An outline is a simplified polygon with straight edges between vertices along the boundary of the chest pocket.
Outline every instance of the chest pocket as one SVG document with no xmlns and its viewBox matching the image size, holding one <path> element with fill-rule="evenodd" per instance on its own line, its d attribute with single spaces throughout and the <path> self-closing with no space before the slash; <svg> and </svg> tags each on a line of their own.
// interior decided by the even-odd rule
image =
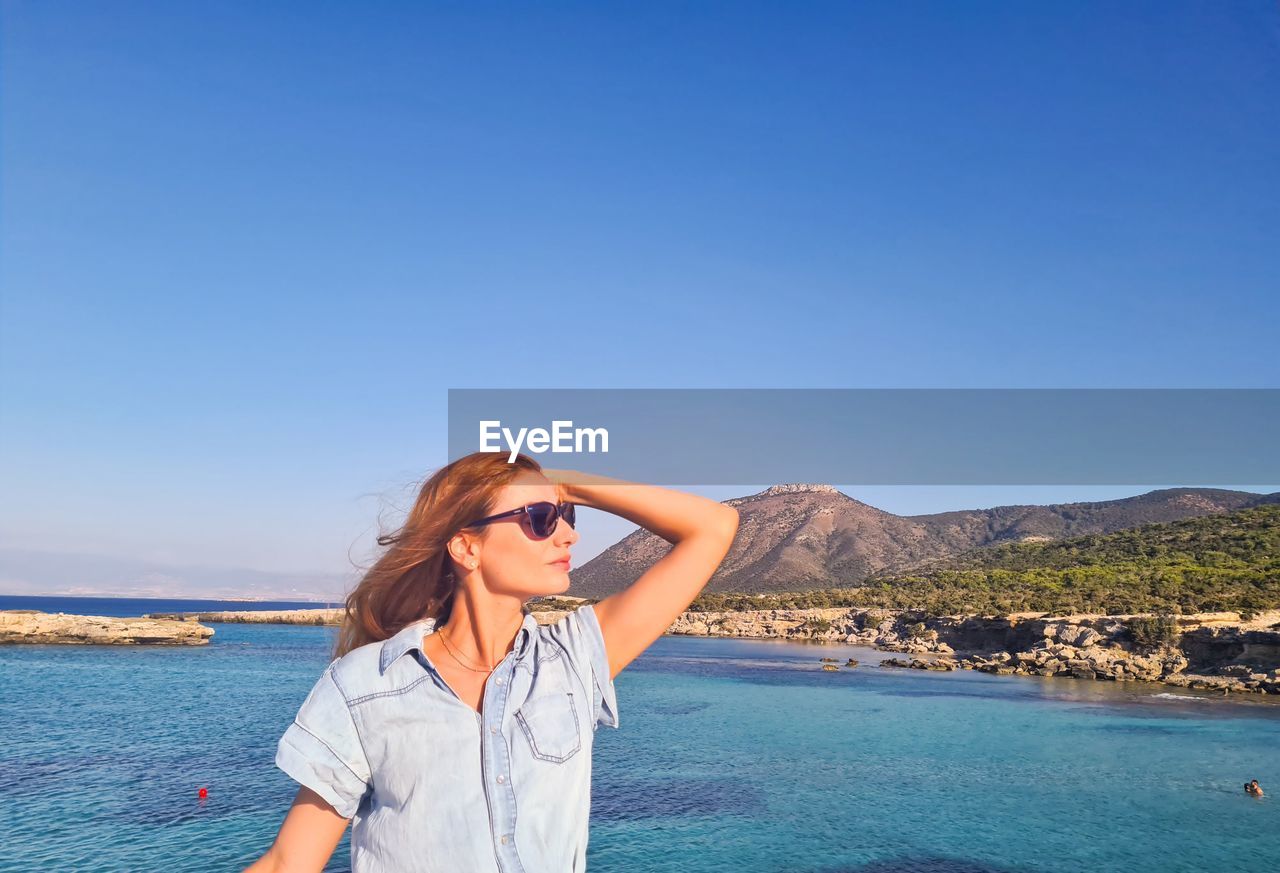
<svg viewBox="0 0 1280 873">
<path fill-rule="evenodd" d="M 515 717 L 530 744 L 533 755 L 538 759 L 555 763 L 562 763 L 568 760 L 581 749 L 581 740 L 578 717 L 573 693 L 562 688 L 532 696 L 516 711 Z"/>
</svg>

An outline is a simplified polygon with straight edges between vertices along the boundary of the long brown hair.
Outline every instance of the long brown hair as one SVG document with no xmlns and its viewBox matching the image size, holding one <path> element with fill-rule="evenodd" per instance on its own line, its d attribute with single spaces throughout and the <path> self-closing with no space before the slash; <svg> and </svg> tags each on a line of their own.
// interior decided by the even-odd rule
<svg viewBox="0 0 1280 873">
<path fill-rule="evenodd" d="M 377 543 L 387 548 L 347 597 L 334 657 L 340 657 L 360 646 L 390 638 L 411 623 L 428 616 L 442 622 L 448 618 L 458 583 L 446 544 L 464 525 L 486 515 L 498 491 L 523 471 L 541 472 L 540 463 L 521 453 L 511 462 L 505 453 L 475 452 L 440 468 L 424 482 L 414 504 L 402 526 L 394 532 L 378 536 Z"/>
</svg>

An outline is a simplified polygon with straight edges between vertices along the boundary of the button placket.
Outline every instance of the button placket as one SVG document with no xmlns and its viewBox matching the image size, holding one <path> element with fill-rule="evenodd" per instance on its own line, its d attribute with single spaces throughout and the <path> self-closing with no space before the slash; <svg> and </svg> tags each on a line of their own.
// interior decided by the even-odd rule
<svg viewBox="0 0 1280 873">
<path fill-rule="evenodd" d="M 497 669 L 505 675 L 494 675 L 493 700 L 486 699 L 484 708 L 488 718 L 490 739 L 482 737 L 482 750 L 487 763 L 496 774 L 494 780 L 500 788 L 490 790 L 486 787 L 485 794 L 490 803 L 492 823 L 502 826 L 496 844 L 501 873 L 526 873 L 514 844 L 516 817 L 516 800 L 510 776 L 511 759 L 505 740 L 498 729 L 506 709 L 509 686 L 506 674 L 513 663 L 506 659 Z"/>
</svg>

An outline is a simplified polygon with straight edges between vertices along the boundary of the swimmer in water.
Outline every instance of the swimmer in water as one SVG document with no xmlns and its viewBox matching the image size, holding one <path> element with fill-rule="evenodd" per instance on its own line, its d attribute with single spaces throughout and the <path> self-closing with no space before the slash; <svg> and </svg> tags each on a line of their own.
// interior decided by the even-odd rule
<svg viewBox="0 0 1280 873">
<path fill-rule="evenodd" d="M 1257 797 L 1264 797 L 1264 792 L 1256 779 L 1244 785 L 1245 791 L 1252 796 Z"/>
</svg>

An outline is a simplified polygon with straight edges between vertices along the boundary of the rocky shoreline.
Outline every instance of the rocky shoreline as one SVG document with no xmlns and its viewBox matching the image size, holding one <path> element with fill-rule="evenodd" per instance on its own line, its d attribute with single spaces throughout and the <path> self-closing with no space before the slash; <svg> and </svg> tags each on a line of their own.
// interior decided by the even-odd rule
<svg viewBox="0 0 1280 873">
<path fill-rule="evenodd" d="M 1090 680 L 1159 682 L 1170 686 L 1206 690 L 1280 694 L 1280 611 L 1262 614 L 1245 623 L 1235 613 L 1177 616 L 1159 640 L 1144 640 L 1140 629 L 1150 616 L 1072 616 L 1051 618 L 1038 613 L 996 618 L 969 616 L 927 617 L 907 612 L 845 608 L 683 614 L 668 632 L 676 634 L 820 641 L 864 646 L 918 657 L 885 659 L 880 666 L 936 670 L 970 669 L 1000 675 L 1056 676 Z"/>
<path fill-rule="evenodd" d="M 1021 614 L 1004 617 L 954 616 L 929 617 L 910 612 L 840 607 L 836 608 L 683 613 L 668 630 L 669 634 L 824 642 L 861 646 L 914 657 L 885 659 L 880 666 L 943 671 L 969 669 L 1000 675 L 1054 676 L 1088 680 L 1158 682 L 1169 686 L 1211 691 L 1280 694 L 1280 610 L 1262 614 L 1247 621 L 1232 613 L 1177 616 L 1155 640 L 1138 632 L 1150 616 L 1046 616 L 1042 614 Z M 202 645 L 215 633 L 200 622 L 257 623 L 335 626 L 341 621 L 342 609 L 318 609 L 155 614 L 137 618 L 115 618 L 18 611 L 0 612 L 0 643 Z M 554 623 L 566 614 L 564 609 L 532 612 L 540 624 Z M 838 670 L 834 659 L 823 659 L 823 669 Z M 858 666 L 851 658 L 845 668 Z"/>
<path fill-rule="evenodd" d="M 207 644 L 215 631 L 198 623 L 140 618 L 126 618 L 39 612 L 34 610 L 0 611 L 0 644 L 137 645 L 187 646 Z"/>
</svg>

